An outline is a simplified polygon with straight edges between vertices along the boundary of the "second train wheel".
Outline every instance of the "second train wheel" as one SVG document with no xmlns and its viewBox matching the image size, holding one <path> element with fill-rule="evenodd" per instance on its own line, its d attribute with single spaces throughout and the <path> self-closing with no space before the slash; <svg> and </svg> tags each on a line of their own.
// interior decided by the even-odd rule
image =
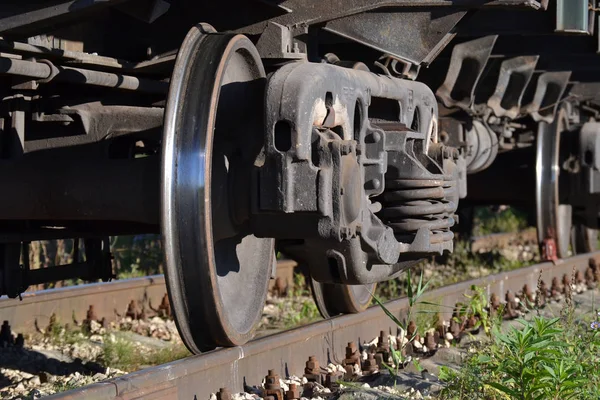
<svg viewBox="0 0 600 400">
<path fill-rule="evenodd" d="M 165 256 L 167 286 L 178 329 L 186 346 L 195 354 L 221 346 L 240 345 L 252 338 L 256 324 L 261 317 L 274 261 L 274 240 L 253 237 L 244 224 L 250 200 L 247 187 L 255 156 L 260 150 L 263 133 L 262 124 L 265 72 L 256 48 L 246 36 L 208 33 L 198 26 L 188 33 L 179 51 L 171 80 L 165 115 L 161 193 L 161 217 Z"/>
<path fill-rule="evenodd" d="M 582 254 L 598 250 L 598 230 L 589 228 L 582 224 L 574 224 L 572 232 L 572 246 L 574 254 Z"/>
<path fill-rule="evenodd" d="M 568 130 L 568 121 L 565 108 L 560 107 L 551 125 L 545 122 L 538 123 L 538 130 L 536 148 L 536 212 L 538 241 L 542 247 L 547 240 L 554 240 L 556 247 L 556 254 L 558 258 L 564 258 L 568 256 L 572 225 L 572 207 L 566 203 L 562 203 L 564 191 L 567 187 L 564 181 L 567 177 L 565 173 L 561 175 L 562 165 L 566 156 L 565 152 L 561 153 L 561 140 L 569 139 L 562 133 Z"/>
<path fill-rule="evenodd" d="M 367 309 L 370 304 L 376 287 L 376 283 L 364 285 L 349 285 L 320 283 L 311 278 L 311 286 L 313 297 L 321 315 L 326 319 L 342 314 L 358 313 Z"/>
</svg>

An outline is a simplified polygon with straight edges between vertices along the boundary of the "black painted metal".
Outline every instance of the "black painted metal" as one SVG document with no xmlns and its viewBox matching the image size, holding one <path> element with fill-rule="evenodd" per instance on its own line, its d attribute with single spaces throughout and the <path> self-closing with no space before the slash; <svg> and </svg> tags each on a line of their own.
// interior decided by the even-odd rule
<svg viewBox="0 0 600 400">
<path fill-rule="evenodd" d="M 252 43 L 244 36 L 208 34 L 201 25 L 191 29 L 178 54 L 166 107 L 162 159 L 161 194 L 161 222 L 165 253 L 166 281 L 172 306 L 183 341 L 192 352 L 197 353 L 221 346 L 230 346 L 244 343 L 252 337 L 256 324 L 261 317 L 275 258 L 272 239 L 259 239 L 248 231 L 243 215 L 250 199 L 241 182 L 249 182 L 253 160 L 260 148 L 261 131 L 260 120 L 265 73 L 257 52 Z"/>
</svg>

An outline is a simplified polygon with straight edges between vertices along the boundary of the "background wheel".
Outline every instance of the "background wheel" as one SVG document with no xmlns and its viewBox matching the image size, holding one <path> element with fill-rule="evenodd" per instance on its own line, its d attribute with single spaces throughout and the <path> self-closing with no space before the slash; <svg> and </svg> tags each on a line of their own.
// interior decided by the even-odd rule
<svg viewBox="0 0 600 400">
<path fill-rule="evenodd" d="M 244 224 L 250 200 L 249 189 L 250 175 L 256 154 L 260 151 L 263 135 L 262 125 L 265 72 L 255 46 L 243 35 L 207 34 L 200 25 L 190 30 L 179 51 L 171 80 L 165 115 L 163 147 L 161 222 L 165 253 L 167 287 L 179 331 L 186 346 L 195 354 L 221 346 L 240 345 L 252 338 L 256 324 L 261 318 L 274 259 L 274 240 L 255 238 Z"/>
<path fill-rule="evenodd" d="M 564 194 L 566 174 L 561 178 L 561 170 L 566 154 L 561 154 L 561 139 L 566 140 L 561 134 L 568 129 L 568 122 L 565 109 L 560 107 L 552 125 L 545 122 L 539 122 L 536 149 L 536 209 L 538 241 L 540 245 L 549 238 L 554 239 L 558 258 L 564 258 L 568 256 L 572 225 L 572 205 L 561 203 L 561 194 Z"/>
<path fill-rule="evenodd" d="M 598 230 L 589 228 L 582 224 L 577 224 L 573 226 L 572 235 L 572 246 L 574 254 L 582 254 L 598 250 Z"/>
<path fill-rule="evenodd" d="M 340 314 L 357 313 L 365 310 L 370 305 L 372 297 L 376 287 L 376 283 L 365 285 L 354 285 L 332 284 L 320 283 L 311 278 L 311 286 L 313 297 L 322 316 L 327 319 Z"/>
</svg>

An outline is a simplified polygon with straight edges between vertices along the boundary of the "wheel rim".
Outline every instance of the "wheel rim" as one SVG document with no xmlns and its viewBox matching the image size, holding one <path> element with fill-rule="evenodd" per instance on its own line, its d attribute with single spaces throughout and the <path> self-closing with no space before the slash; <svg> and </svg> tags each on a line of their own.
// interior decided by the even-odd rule
<svg viewBox="0 0 600 400">
<path fill-rule="evenodd" d="M 555 239 L 558 258 L 564 258 L 568 256 L 572 224 L 572 207 L 567 204 L 560 204 L 561 184 L 560 168 L 561 164 L 560 144 L 561 140 L 561 133 L 568 128 L 568 123 L 565 110 L 560 108 L 552 124 L 542 122 L 538 123 L 538 131 L 536 149 L 536 206 L 538 243 L 542 244 L 547 238 Z"/>
<path fill-rule="evenodd" d="M 249 182 L 256 143 L 248 142 L 262 137 L 261 112 L 265 74 L 258 54 L 252 43 L 242 35 L 206 34 L 201 27 L 195 27 L 188 33 L 178 54 L 170 86 L 165 113 L 163 152 L 161 217 L 165 256 L 167 286 L 177 325 L 184 342 L 192 352 L 197 353 L 218 347 L 243 344 L 253 336 L 255 326 L 261 317 L 274 258 L 273 239 L 258 239 L 249 233 L 243 222 L 244 210 L 248 208 L 247 193 L 238 194 L 239 182 Z"/>
<path fill-rule="evenodd" d="M 596 229 L 589 228 L 582 224 L 576 224 L 573 228 L 572 248 L 575 254 L 582 254 L 598 250 L 598 230 Z"/>
<path fill-rule="evenodd" d="M 362 312 L 370 305 L 372 297 L 376 287 L 376 283 L 361 285 L 328 284 L 318 282 L 311 278 L 311 286 L 313 297 L 321 315 L 326 319 L 341 314 L 345 314 Z"/>
</svg>

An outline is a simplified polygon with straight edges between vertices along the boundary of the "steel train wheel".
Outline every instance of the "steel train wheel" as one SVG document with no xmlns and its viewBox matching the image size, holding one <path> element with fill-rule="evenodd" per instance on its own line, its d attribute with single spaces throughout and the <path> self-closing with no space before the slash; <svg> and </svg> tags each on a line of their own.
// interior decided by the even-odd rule
<svg viewBox="0 0 600 400">
<path fill-rule="evenodd" d="M 567 204 L 561 204 L 561 179 L 560 172 L 563 159 L 560 151 L 561 133 L 569 128 L 566 111 L 560 107 L 552 125 L 541 121 L 538 125 L 538 131 L 536 149 L 536 208 L 538 241 L 541 245 L 548 238 L 555 239 L 557 255 L 561 259 L 568 256 L 572 225 L 572 207 Z"/>
<path fill-rule="evenodd" d="M 253 159 L 248 149 L 258 152 L 262 138 L 262 112 L 265 72 L 255 46 L 243 35 L 206 34 L 201 27 L 195 27 L 188 33 L 178 54 L 170 86 L 165 115 L 163 150 L 161 222 L 165 253 L 167 287 L 179 331 L 185 344 L 194 354 L 217 347 L 243 344 L 253 336 L 254 327 L 261 317 L 274 260 L 274 240 L 260 239 L 250 234 L 239 217 L 249 205 L 249 195 L 245 203 L 243 193 L 238 193 L 240 182 L 249 182 Z"/>
<path fill-rule="evenodd" d="M 313 297 L 321 315 L 326 319 L 341 314 L 358 313 L 365 310 L 370 304 L 376 287 L 375 283 L 367 285 L 354 285 L 332 284 L 320 283 L 311 278 L 311 286 Z"/>
<path fill-rule="evenodd" d="M 589 228 L 582 224 L 577 224 L 573 226 L 572 235 L 572 249 L 575 254 L 582 254 L 598 250 L 598 230 L 596 229 Z"/>
</svg>

